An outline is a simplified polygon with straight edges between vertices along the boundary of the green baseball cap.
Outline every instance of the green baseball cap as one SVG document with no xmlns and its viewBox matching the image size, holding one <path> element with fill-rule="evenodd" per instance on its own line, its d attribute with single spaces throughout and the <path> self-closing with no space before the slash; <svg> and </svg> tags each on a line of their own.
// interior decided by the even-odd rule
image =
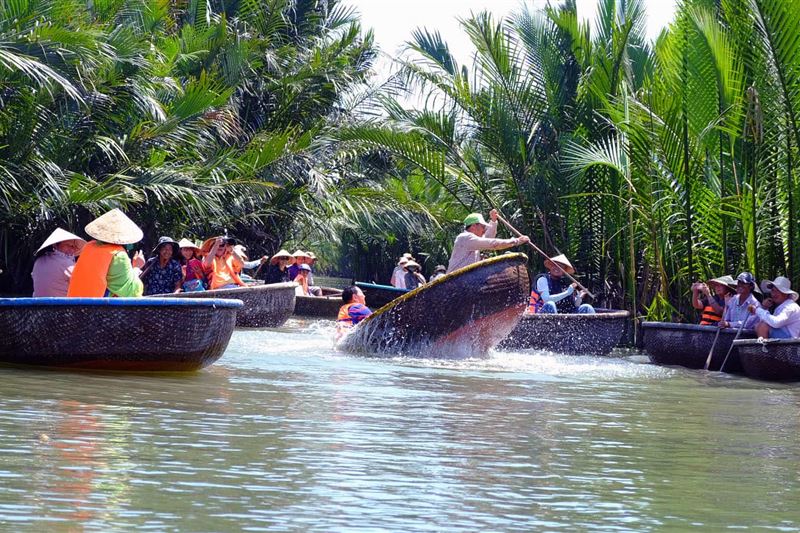
<svg viewBox="0 0 800 533">
<path fill-rule="evenodd" d="M 488 224 L 480 213 L 473 213 L 469 215 L 464 219 L 464 227 L 468 227 L 474 224 L 480 224 L 484 226 L 488 226 Z"/>
</svg>

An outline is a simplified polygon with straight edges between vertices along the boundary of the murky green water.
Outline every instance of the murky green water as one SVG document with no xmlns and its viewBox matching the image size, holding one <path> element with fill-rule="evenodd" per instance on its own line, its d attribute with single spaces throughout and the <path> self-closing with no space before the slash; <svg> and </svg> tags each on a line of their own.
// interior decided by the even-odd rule
<svg viewBox="0 0 800 533">
<path fill-rule="evenodd" d="M 540 354 L 497 354 L 485 361 L 450 362 L 366 360 L 333 353 L 327 327 L 294 322 L 283 332 L 237 332 L 224 358 L 211 369 L 183 378 L 60 373 L 4 369 L 0 397 L 0 526 L 3 530 L 98 531 L 141 529 L 195 531 L 502 531 L 579 530 L 638 531 L 757 526 L 784 531 L 800 530 L 800 387 L 764 384 L 744 379 L 659 368 L 632 358 L 559 357 Z"/>
</svg>

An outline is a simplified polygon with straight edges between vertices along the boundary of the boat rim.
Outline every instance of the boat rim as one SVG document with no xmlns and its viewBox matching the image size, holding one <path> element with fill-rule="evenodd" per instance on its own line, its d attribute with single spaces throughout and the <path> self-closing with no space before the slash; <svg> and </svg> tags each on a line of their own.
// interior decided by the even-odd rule
<svg viewBox="0 0 800 533">
<path fill-rule="evenodd" d="M 241 300 L 235 299 L 212 298 L 204 299 L 194 299 L 167 297 L 159 298 L 140 297 L 120 298 L 88 298 L 66 297 L 44 297 L 38 298 L 27 297 L 23 298 L 0 298 L 0 307 L 44 307 L 65 306 L 104 307 L 196 307 L 241 308 L 245 305 Z"/>
<path fill-rule="evenodd" d="M 651 329 L 674 330 L 687 331 L 710 332 L 716 332 L 719 328 L 713 325 L 705 325 L 682 323 L 644 321 L 642 324 L 643 329 Z M 727 328 L 722 329 L 721 333 L 736 333 L 737 328 Z M 746 331 L 753 331 L 751 330 L 743 330 Z"/>
<path fill-rule="evenodd" d="M 566 319 L 575 321 L 580 320 L 604 320 L 628 318 L 632 315 L 626 310 L 610 310 L 596 309 L 596 313 L 592 314 L 584 313 L 524 313 L 521 320 L 562 320 Z"/>
<path fill-rule="evenodd" d="M 782 339 L 771 339 L 759 338 L 757 339 L 739 339 L 734 341 L 734 345 L 739 346 L 762 345 L 762 346 L 783 345 L 795 345 L 800 344 L 800 338 Z"/>
</svg>

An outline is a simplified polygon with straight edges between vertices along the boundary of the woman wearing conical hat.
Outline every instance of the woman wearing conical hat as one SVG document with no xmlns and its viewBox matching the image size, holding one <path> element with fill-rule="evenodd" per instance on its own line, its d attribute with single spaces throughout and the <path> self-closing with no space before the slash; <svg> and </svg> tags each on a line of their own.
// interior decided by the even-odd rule
<svg viewBox="0 0 800 533">
<path fill-rule="evenodd" d="M 568 314 L 574 313 L 589 314 L 594 314 L 595 310 L 591 305 L 582 303 L 583 298 L 587 295 L 586 291 L 575 292 L 578 283 L 572 283 L 565 277 L 563 273 L 574 274 L 575 270 L 564 254 L 545 260 L 544 265 L 547 271 L 539 275 L 535 278 L 528 311 L 533 313 Z"/>
<path fill-rule="evenodd" d="M 282 249 L 270 258 L 270 263 L 263 278 L 266 284 L 270 284 L 283 283 L 292 281 L 289 272 L 289 266 L 294 262 L 292 255 L 286 249 Z"/>
<path fill-rule="evenodd" d="M 86 233 L 95 239 L 85 245 L 75 266 L 69 288 L 68 297 L 102 297 L 106 296 L 135 297 L 143 296 L 143 285 L 139 277 L 141 270 L 145 263 L 143 253 L 138 251 L 131 261 L 124 246 L 139 242 L 143 237 L 142 230 L 119 209 L 113 209 L 90 223 L 85 228 Z"/>
<path fill-rule="evenodd" d="M 86 244 L 85 240 L 58 227 L 45 241 L 36 252 L 36 258 L 31 275 L 33 280 L 33 297 L 66 297 L 75 263 L 76 258 Z"/>
</svg>

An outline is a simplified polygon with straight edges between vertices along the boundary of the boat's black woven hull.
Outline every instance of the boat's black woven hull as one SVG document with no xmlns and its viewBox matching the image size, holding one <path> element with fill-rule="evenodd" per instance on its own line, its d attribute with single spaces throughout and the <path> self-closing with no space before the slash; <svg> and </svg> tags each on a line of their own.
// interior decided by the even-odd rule
<svg viewBox="0 0 800 533">
<path fill-rule="evenodd" d="M 441 357 L 466 357 L 483 355 L 509 334 L 520 318 L 528 299 L 529 277 L 525 264 L 527 259 L 523 254 L 508 254 L 471 265 L 410 292 L 377 311 L 353 330 L 340 344 L 341 349 L 355 353 Z"/>
<path fill-rule="evenodd" d="M 715 346 L 714 341 L 718 328 L 714 326 L 701 326 L 697 325 L 655 322 L 643 322 L 642 327 L 644 348 L 652 362 L 657 364 L 679 366 L 695 369 L 703 369 L 713 344 L 714 349 L 709 370 L 718 371 L 736 335 L 736 329 L 730 328 L 721 330 Z M 734 348 L 731 352 L 724 369 L 725 372 L 738 373 L 742 371 L 738 351 Z M 753 338 L 753 331 L 742 331 L 740 338 Z"/>
<path fill-rule="evenodd" d="M 499 349 L 532 349 L 549 351 L 571 355 L 607 355 L 620 341 L 630 315 L 628 311 L 607 310 L 599 309 L 596 314 L 525 314 L 509 336 L 499 345 Z"/>
<path fill-rule="evenodd" d="M 232 334 L 236 318 L 237 306 L 211 305 L 205 301 L 200 305 L 179 300 L 177 304 L 146 305 L 147 299 L 115 299 L 114 305 L 103 305 L 93 301 L 110 299 L 63 299 L 77 302 L 63 305 L 42 305 L 41 301 L 22 306 L 18 300 L 13 306 L 0 305 L 0 362 L 16 364 L 81 369 L 143 371 L 191 371 L 210 365 L 222 356 Z M 125 306 L 127 300 L 136 300 Z M 24 299 L 29 300 L 55 300 L 51 299 Z"/>
<path fill-rule="evenodd" d="M 294 314 L 300 316 L 331 319 L 336 319 L 340 308 L 343 304 L 340 296 L 323 296 L 319 297 L 313 296 L 297 296 L 295 302 Z"/>
<path fill-rule="evenodd" d="M 232 289 L 223 289 L 167 295 L 159 295 L 159 297 L 204 298 L 231 298 L 241 300 L 245 306 L 237 314 L 236 327 L 278 327 L 284 324 L 294 311 L 295 303 L 295 283 L 279 283 L 279 284 L 257 285 Z"/>
<path fill-rule="evenodd" d="M 736 347 L 738 351 L 744 374 L 751 378 L 770 381 L 800 381 L 800 339 L 777 339 L 764 341 L 752 340 L 736 341 Z"/>
</svg>

